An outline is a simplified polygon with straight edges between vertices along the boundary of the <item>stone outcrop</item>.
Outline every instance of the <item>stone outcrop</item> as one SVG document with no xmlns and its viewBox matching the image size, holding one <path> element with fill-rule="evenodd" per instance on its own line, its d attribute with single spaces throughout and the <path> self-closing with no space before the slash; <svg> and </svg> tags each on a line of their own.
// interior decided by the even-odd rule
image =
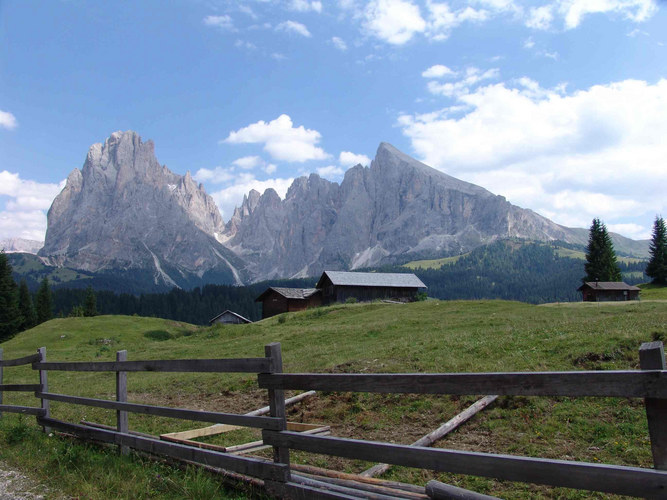
<svg viewBox="0 0 667 500">
<path fill-rule="evenodd" d="M 96 272 L 112 270 L 151 269 L 156 285 L 177 286 L 191 282 L 192 277 L 201 277 L 209 271 L 229 277 L 230 282 L 241 282 L 240 261 L 215 238 L 225 226 L 216 205 L 201 185 L 197 186 L 189 174 L 179 176 L 157 162 L 152 141 L 143 142 L 135 132 L 114 132 L 104 143 L 91 146 L 82 169 L 72 171 L 63 190 L 55 199 L 48 213 L 48 225 L 45 243 L 40 255 L 59 265 Z"/>
</svg>

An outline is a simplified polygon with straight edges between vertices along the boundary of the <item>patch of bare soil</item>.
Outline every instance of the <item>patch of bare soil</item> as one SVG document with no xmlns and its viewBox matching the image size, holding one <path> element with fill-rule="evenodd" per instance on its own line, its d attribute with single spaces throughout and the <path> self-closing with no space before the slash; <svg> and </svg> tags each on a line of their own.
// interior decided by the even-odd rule
<svg viewBox="0 0 667 500">
<path fill-rule="evenodd" d="M 0 500 L 37 500 L 63 498 L 58 494 L 49 490 L 43 485 L 5 464 L 0 462 Z"/>
</svg>

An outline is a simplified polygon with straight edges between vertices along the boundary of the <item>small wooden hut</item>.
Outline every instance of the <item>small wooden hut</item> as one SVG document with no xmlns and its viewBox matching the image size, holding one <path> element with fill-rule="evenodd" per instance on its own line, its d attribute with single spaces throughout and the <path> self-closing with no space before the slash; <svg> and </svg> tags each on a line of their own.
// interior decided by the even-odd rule
<svg viewBox="0 0 667 500">
<path fill-rule="evenodd" d="M 414 273 L 385 273 L 361 272 L 325 271 L 320 278 L 316 287 L 322 291 L 322 303 L 325 305 L 336 302 L 346 302 L 350 297 L 362 302 L 382 299 L 389 299 L 405 301 L 415 300 L 418 292 L 426 290 L 426 286 Z"/>
<path fill-rule="evenodd" d="M 281 313 L 299 311 L 322 305 L 320 290 L 313 288 L 294 288 L 270 287 L 257 298 L 254 302 L 262 302 L 262 318 L 267 318 Z"/>
<path fill-rule="evenodd" d="M 209 326 L 217 323 L 224 324 L 241 324 L 252 323 L 252 321 L 234 312 L 229 310 L 225 310 L 225 311 L 216 316 L 209 321 Z"/>
<path fill-rule="evenodd" d="M 582 292 L 582 297 L 583 301 L 595 302 L 610 301 L 622 301 L 639 300 L 640 288 L 621 282 L 599 282 L 586 282 L 577 290 Z"/>
</svg>

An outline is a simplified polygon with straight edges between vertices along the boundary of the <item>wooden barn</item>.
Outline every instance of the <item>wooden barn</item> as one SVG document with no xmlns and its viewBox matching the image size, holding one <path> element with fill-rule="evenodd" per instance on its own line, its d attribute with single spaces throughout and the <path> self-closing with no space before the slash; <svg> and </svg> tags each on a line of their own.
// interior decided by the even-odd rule
<svg viewBox="0 0 667 500">
<path fill-rule="evenodd" d="M 597 302 L 608 301 L 620 301 L 639 300 L 640 288 L 621 282 L 586 282 L 577 290 L 582 292 L 583 301 Z"/>
<path fill-rule="evenodd" d="M 320 290 L 313 288 L 294 288 L 270 287 L 257 298 L 254 302 L 262 302 L 262 318 L 267 318 L 282 313 L 299 311 L 322 305 Z"/>
<path fill-rule="evenodd" d="M 415 300 L 418 292 L 426 290 L 426 286 L 414 273 L 384 273 L 329 271 L 325 271 L 320 278 L 316 286 L 322 293 L 321 301 L 323 305 L 339 302 L 346 302 L 350 297 L 362 302 L 382 299 L 391 299 L 405 301 Z"/>
<path fill-rule="evenodd" d="M 252 321 L 234 312 L 229 310 L 225 310 L 225 311 L 216 316 L 209 321 L 209 326 L 217 323 L 224 324 L 241 324 L 252 323 Z"/>
</svg>

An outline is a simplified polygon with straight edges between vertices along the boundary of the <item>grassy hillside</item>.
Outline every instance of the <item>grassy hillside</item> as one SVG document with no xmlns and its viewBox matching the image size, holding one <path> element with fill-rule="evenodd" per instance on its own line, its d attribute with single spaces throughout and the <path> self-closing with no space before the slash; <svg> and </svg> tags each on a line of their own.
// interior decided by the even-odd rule
<svg viewBox="0 0 667 500">
<path fill-rule="evenodd" d="M 644 300 L 636 303 L 608 304 L 557 304 L 538 306 L 506 301 L 430 301 L 407 305 L 367 304 L 334 306 L 278 316 L 254 324 L 203 328 L 167 320 L 122 316 L 58 319 L 23 333 L 2 345 L 7 359 L 33 353 L 39 346 L 46 346 L 49 360 L 113 360 L 117 350 L 128 349 L 129 359 L 262 356 L 265 343 L 281 341 L 286 372 L 449 372 L 608 369 L 637 368 L 640 343 L 653 340 L 667 340 L 667 302 Z M 502 397 L 495 405 L 437 444 L 440 447 L 644 466 L 652 465 L 642 400 Z M 290 420 L 331 425 L 333 435 L 410 443 L 443 423 L 474 401 L 474 397 L 428 397 L 335 393 L 322 394 L 290 410 Z M 248 411 L 266 405 L 266 393 L 257 389 L 253 375 L 129 374 L 130 401 L 236 412 Z M 562 497 L 589 498 L 591 494 L 440 473 L 438 478 L 466 487 L 510 498 Z M 51 372 L 48 379 L 53 392 L 113 398 L 114 375 Z M 115 412 L 53 404 L 52 415 L 74 421 L 83 418 L 113 425 Z M 170 432 L 198 426 L 189 422 L 130 416 L 130 428 L 152 433 Z M 355 472 L 365 469 L 365 463 L 294 453 L 293 460 Z M 430 472 L 394 468 L 386 477 L 423 484 L 434 475 Z M 8 383 L 35 382 L 35 373 L 25 368 L 6 368 L 5 379 Z M 254 431 L 238 431 L 223 438 L 208 438 L 212 442 L 254 440 Z M 7 447 L 0 447 L 0 457 L 17 462 L 29 460 Z M 34 405 L 30 397 L 5 393 L 5 402 Z M 643 292 L 660 297 L 664 289 Z"/>
</svg>

